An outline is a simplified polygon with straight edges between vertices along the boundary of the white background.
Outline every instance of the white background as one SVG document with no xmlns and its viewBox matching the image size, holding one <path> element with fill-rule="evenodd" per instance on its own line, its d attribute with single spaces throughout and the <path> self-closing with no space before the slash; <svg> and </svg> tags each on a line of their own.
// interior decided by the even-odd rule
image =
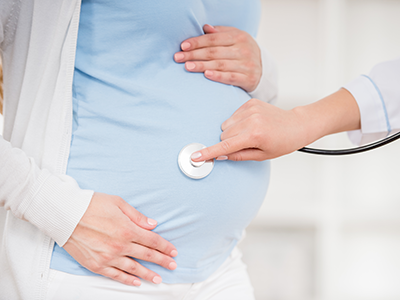
<svg viewBox="0 0 400 300">
<path fill-rule="evenodd" d="M 400 166 L 400 142 L 359 156 L 326 158 L 296 153 L 272 161 L 272 178 L 269 191 L 260 213 L 248 229 L 247 237 L 241 246 L 259 300 L 400 300 L 400 190 L 398 170 Z M 278 106 L 286 109 L 316 101 L 362 73 L 368 73 L 373 64 L 400 56 L 400 0 L 262 0 L 263 10 L 259 41 L 276 59 L 279 67 L 280 91 Z M 345 134 L 322 139 L 315 146 L 337 148 L 350 146 Z"/>
<path fill-rule="evenodd" d="M 356 156 L 328 158 L 295 153 L 273 161 L 270 188 L 261 210 L 247 231 L 247 237 L 241 246 L 259 300 L 396 300 L 400 299 L 400 175 L 400 141 L 384 148 Z M 367 74 L 376 63 L 400 56 L 400 0 L 262 0 L 262 21 L 258 38 L 261 44 L 272 53 L 278 63 L 280 92 L 278 106 L 287 109 L 315 101 L 331 93 L 360 74 Z M 321 139 L 312 146 L 332 148 L 341 148 L 351 146 L 345 133 Z"/>
</svg>

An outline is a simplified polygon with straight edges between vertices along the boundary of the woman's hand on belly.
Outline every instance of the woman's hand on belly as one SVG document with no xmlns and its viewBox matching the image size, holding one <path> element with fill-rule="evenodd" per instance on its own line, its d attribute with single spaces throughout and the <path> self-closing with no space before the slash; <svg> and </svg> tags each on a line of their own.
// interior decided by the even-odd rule
<svg viewBox="0 0 400 300">
<path fill-rule="evenodd" d="M 208 79 L 226 84 L 237 86 L 248 92 L 254 91 L 260 82 L 262 71 L 261 53 L 258 45 L 251 35 L 246 32 L 233 27 L 204 25 L 203 29 L 206 34 L 186 40 L 181 44 L 182 51 L 175 54 L 174 58 L 176 62 L 185 63 L 186 70 L 192 72 L 203 72 Z"/>
<path fill-rule="evenodd" d="M 170 270 L 176 269 L 177 265 L 173 259 L 177 254 L 176 248 L 170 243 L 152 231 L 156 226 L 156 221 L 148 218 L 139 212 L 119 197 L 99 193 L 95 193 L 87 210 L 69 239 L 63 248 L 80 264 L 93 272 L 111 278 L 124 284 L 137 286 L 141 284 L 139 277 L 154 283 L 161 283 L 162 279 L 158 274 L 144 267 L 136 261 L 132 257 L 155 263 Z"/>
</svg>

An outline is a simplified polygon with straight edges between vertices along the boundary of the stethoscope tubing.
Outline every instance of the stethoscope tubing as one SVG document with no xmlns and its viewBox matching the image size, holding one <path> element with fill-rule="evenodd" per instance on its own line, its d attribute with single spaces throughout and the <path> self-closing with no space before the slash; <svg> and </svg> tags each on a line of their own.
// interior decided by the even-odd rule
<svg viewBox="0 0 400 300">
<path fill-rule="evenodd" d="M 342 155 L 348 155 L 360 153 L 372 150 L 383 146 L 393 142 L 399 139 L 400 139 L 400 132 L 397 132 L 397 133 L 387 137 L 383 139 L 373 143 L 358 147 L 353 148 L 333 150 L 327 149 L 321 149 L 311 148 L 305 147 L 298 150 L 296 151 L 298 151 L 310 154 L 319 155 L 337 156 Z"/>
</svg>

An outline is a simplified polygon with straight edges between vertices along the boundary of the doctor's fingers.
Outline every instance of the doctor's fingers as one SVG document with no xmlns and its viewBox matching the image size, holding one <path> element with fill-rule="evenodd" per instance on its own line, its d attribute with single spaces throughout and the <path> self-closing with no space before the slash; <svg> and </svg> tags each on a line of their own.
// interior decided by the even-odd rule
<svg viewBox="0 0 400 300">
<path fill-rule="evenodd" d="M 268 156 L 263 150 L 254 148 L 247 148 L 249 149 L 244 149 L 232 154 L 228 155 L 228 159 L 234 161 L 245 161 L 249 160 L 262 161 L 270 158 Z"/>
<path fill-rule="evenodd" d="M 271 105 L 267 103 L 265 103 L 260 100 L 254 98 L 249 100 L 240 107 L 233 113 L 231 117 L 224 121 L 221 125 L 221 130 L 226 131 L 230 127 L 237 123 L 247 119 L 248 124 L 253 124 L 259 126 L 261 122 L 265 117 L 264 115 L 266 114 L 265 110 L 268 110 Z"/>
<path fill-rule="evenodd" d="M 226 139 L 212 146 L 203 149 L 199 151 L 192 154 L 192 161 L 198 161 L 207 160 L 219 157 L 228 156 L 233 153 L 237 152 L 243 149 L 251 148 L 248 137 L 245 135 L 238 135 L 231 138 Z"/>
<path fill-rule="evenodd" d="M 246 140 L 242 139 L 242 141 L 246 141 L 247 143 L 251 143 L 251 139 L 252 131 L 254 131 L 252 124 L 251 117 L 251 116 L 247 117 L 238 119 L 228 127 L 226 127 L 223 131 L 220 136 L 221 141 L 222 141 L 236 137 L 240 135 L 246 135 Z M 251 145 L 254 146 L 256 145 Z M 246 147 L 241 147 L 244 148 Z"/>
</svg>

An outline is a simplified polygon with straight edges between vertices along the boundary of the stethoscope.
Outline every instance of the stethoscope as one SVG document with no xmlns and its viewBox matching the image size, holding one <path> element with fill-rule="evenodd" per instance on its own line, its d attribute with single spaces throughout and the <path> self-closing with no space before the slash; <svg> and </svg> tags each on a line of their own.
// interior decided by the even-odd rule
<svg viewBox="0 0 400 300">
<path fill-rule="evenodd" d="M 198 143 L 192 143 L 185 146 L 180 152 L 178 158 L 178 163 L 181 170 L 184 174 L 190 178 L 195 179 L 201 179 L 209 175 L 213 169 L 214 165 L 214 159 L 206 161 L 196 162 L 191 161 L 191 154 L 207 147 L 202 144 Z M 335 150 L 323 149 L 310 148 L 306 147 L 296 150 L 301 152 L 318 155 L 328 155 L 330 156 L 347 155 L 360 153 L 372 150 L 388 144 L 400 139 L 400 132 L 397 133 L 376 142 L 362 146 L 353 148 Z"/>
<path fill-rule="evenodd" d="M 368 144 L 363 146 L 352 148 L 335 150 L 321 149 L 309 148 L 305 147 L 298 150 L 298 151 L 317 155 L 328 155 L 332 156 L 345 155 L 355 154 L 364 152 L 372 150 L 388 144 L 397 140 L 400 138 L 400 132 L 397 133 L 376 142 Z"/>
</svg>

